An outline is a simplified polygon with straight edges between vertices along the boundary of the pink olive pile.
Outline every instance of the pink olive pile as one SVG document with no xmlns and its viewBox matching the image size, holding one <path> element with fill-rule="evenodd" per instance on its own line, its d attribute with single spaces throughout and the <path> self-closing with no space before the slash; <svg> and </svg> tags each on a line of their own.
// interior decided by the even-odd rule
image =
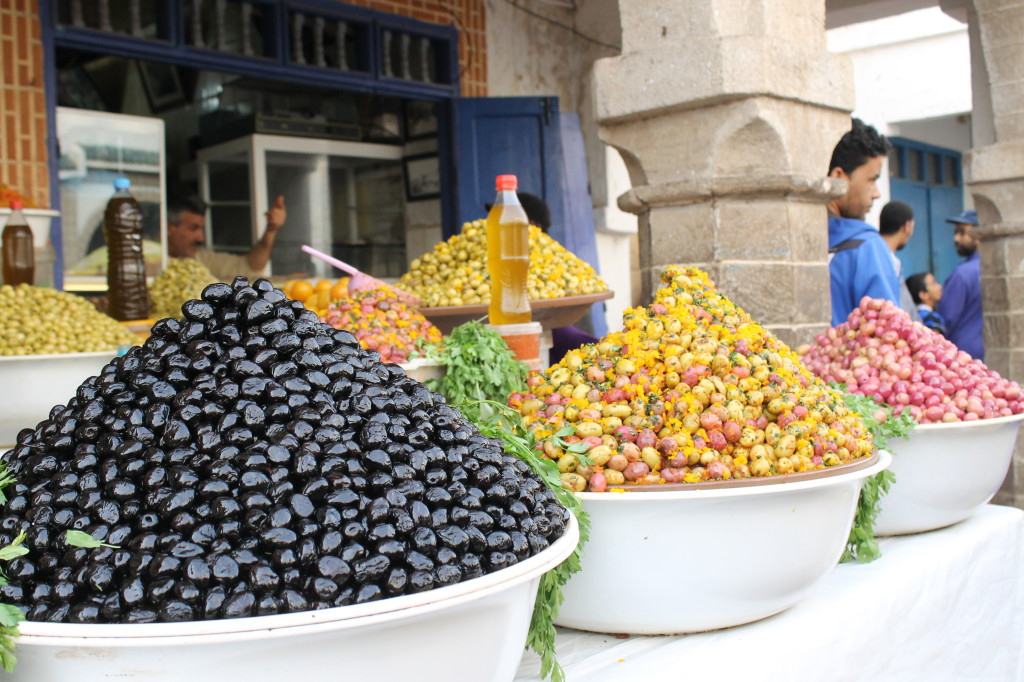
<svg viewBox="0 0 1024 682">
<path fill-rule="evenodd" d="M 807 367 L 821 379 L 845 384 L 851 393 L 869 396 L 894 407 L 897 415 L 908 409 L 913 418 L 921 424 L 979 420 L 1024 413 L 1024 396 L 1019 385 L 1002 377 L 940 335 L 911 320 L 907 314 L 889 301 L 864 298 L 845 322 L 817 336 L 815 345 L 806 350 L 803 359 Z"/>
</svg>

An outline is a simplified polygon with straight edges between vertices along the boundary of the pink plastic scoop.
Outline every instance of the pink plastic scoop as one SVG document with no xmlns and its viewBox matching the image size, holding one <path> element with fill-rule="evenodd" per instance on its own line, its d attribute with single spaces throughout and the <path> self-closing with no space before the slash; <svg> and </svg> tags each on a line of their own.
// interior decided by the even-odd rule
<svg viewBox="0 0 1024 682">
<path fill-rule="evenodd" d="M 385 287 L 393 291 L 403 303 L 415 307 L 420 306 L 420 299 L 416 296 L 364 273 L 347 263 L 315 249 L 307 245 L 302 245 L 301 250 L 349 274 L 350 278 L 348 287 L 350 295 L 363 291 L 381 287 Z"/>
</svg>

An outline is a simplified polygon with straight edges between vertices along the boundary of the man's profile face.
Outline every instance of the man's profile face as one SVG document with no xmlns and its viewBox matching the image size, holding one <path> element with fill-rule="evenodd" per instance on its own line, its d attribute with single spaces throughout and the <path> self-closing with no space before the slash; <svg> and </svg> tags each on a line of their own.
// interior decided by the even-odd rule
<svg viewBox="0 0 1024 682">
<path fill-rule="evenodd" d="M 978 247 L 978 240 L 973 234 L 973 226 L 966 223 L 956 223 L 956 228 L 954 236 L 954 242 L 958 255 L 964 257 L 968 257 L 974 254 Z"/>
<path fill-rule="evenodd" d="M 168 245 L 168 255 L 177 258 L 187 257 L 193 259 L 199 246 L 203 244 L 205 235 L 205 220 L 204 216 L 187 211 L 181 211 L 179 223 L 169 223 L 167 231 Z"/>
<path fill-rule="evenodd" d="M 848 175 L 839 167 L 833 169 L 831 175 L 842 178 L 847 180 L 848 186 L 847 193 L 837 201 L 840 215 L 845 218 L 864 220 L 874 201 L 881 196 L 877 183 L 881 173 L 884 156 L 880 155 L 870 158 Z"/>
<path fill-rule="evenodd" d="M 912 219 L 905 224 L 901 233 L 903 239 L 897 247 L 897 251 L 902 250 L 909 242 L 914 233 L 915 225 L 915 221 Z"/>
</svg>

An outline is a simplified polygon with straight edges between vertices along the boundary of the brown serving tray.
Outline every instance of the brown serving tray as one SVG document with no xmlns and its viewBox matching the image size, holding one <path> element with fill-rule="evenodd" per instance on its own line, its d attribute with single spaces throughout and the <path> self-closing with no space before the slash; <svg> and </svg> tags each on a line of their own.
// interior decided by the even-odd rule
<svg viewBox="0 0 1024 682">
<path fill-rule="evenodd" d="M 552 299 L 530 300 L 533 321 L 540 323 L 545 331 L 574 324 L 582 318 L 592 304 L 612 298 L 614 293 L 610 290 L 593 294 Z M 487 303 L 469 306 L 422 307 L 418 310 L 445 335 L 450 334 L 454 328 L 468 321 L 486 318 L 488 310 Z"/>
</svg>

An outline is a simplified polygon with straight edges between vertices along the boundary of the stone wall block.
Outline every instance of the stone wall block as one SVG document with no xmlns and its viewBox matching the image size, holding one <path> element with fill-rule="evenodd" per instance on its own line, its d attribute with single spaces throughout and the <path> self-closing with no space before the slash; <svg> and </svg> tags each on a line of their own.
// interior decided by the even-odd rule
<svg viewBox="0 0 1024 682">
<path fill-rule="evenodd" d="M 983 322 L 983 332 L 986 350 L 986 354 L 988 348 L 1006 348 L 1010 347 L 1009 339 L 1010 317 L 1009 313 L 991 313 L 984 315 Z"/>
<path fill-rule="evenodd" d="M 672 207 L 660 207 L 651 211 L 649 219 L 650 239 L 650 265 L 655 266 L 678 263 L 710 262 L 714 260 L 715 227 L 714 212 L 710 204 L 695 204 L 690 206 Z"/>
<path fill-rule="evenodd" d="M 789 264 L 769 262 L 749 262 L 737 263 L 728 261 L 721 264 L 719 277 L 716 282 L 720 291 L 731 300 L 749 313 L 755 320 L 764 325 L 792 325 L 797 315 L 797 302 L 794 296 L 794 267 Z"/>
<path fill-rule="evenodd" d="M 1008 331 L 1008 336 L 1009 346 L 1013 348 L 1024 348 L 1024 313 L 1019 312 L 1007 314 L 1006 319 Z"/>
<path fill-rule="evenodd" d="M 1010 351 L 1010 356 L 1009 365 L 1005 373 L 1001 372 L 1002 376 L 1007 377 L 1019 383 L 1024 381 L 1024 348 L 1015 348 Z M 986 353 L 986 363 L 987 361 L 987 351 Z"/>
<path fill-rule="evenodd" d="M 718 225 L 713 253 L 717 260 L 790 260 L 792 256 L 788 236 L 786 205 L 778 200 L 720 200 L 715 203 Z"/>
<path fill-rule="evenodd" d="M 797 305 L 794 312 L 793 321 L 801 324 L 816 323 L 831 319 L 831 310 L 829 286 L 829 271 L 827 262 L 817 263 L 799 263 L 794 266 L 794 299 Z M 823 329 L 827 329 L 828 325 L 823 325 Z"/>
<path fill-rule="evenodd" d="M 1007 310 L 1012 311 L 1019 311 L 1024 310 L 1024 275 L 1017 275 L 1001 278 L 1004 280 L 1007 293 Z M 986 285 L 983 277 L 983 287 Z M 982 310 L 988 311 L 987 307 Z"/>
<path fill-rule="evenodd" d="M 822 205 L 814 203 L 795 201 L 789 201 L 787 205 L 789 228 L 790 249 L 795 261 L 820 261 L 827 260 L 828 250 L 827 211 Z"/>
<path fill-rule="evenodd" d="M 1008 254 L 1012 248 L 1011 244 L 1018 240 L 998 238 L 996 239 L 984 240 L 981 244 L 979 253 L 981 270 L 984 276 L 999 276 L 1014 271 Z M 1019 255 L 1022 267 L 1024 265 L 1024 240 L 1020 240 Z"/>
<path fill-rule="evenodd" d="M 1011 350 L 1004 348 L 986 348 L 985 357 L 985 362 L 988 368 L 997 372 L 1002 376 L 1012 378 L 1011 369 Z"/>
<path fill-rule="evenodd" d="M 982 308 L 985 314 L 990 314 L 1007 312 L 1014 306 L 1009 302 L 1008 289 L 1008 284 L 1005 278 L 1001 277 L 982 277 Z"/>
</svg>

